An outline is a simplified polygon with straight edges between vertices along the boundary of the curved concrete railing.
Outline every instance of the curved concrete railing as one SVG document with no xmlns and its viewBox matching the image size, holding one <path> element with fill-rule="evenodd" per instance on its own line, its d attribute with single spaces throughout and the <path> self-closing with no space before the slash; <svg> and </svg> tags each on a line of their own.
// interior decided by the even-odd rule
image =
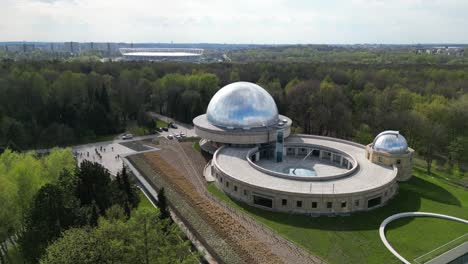
<svg viewBox="0 0 468 264">
<path fill-rule="evenodd" d="M 365 149 L 365 145 L 364 145 L 354 142 L 342 139 L 329 137 L 323 136 L 314 135 L 302 134 L 293 134 L 295 135 L 291 135 L 291 137 L 306 137 L 311 138 L 322 139 L 331 141 L 338 142 L 351 145 L 356 147 Z"/>
<path fill-rule="evenodd" d="M 393 215 L 385 219 L 381 224 L 379 228 L 379 234 L 382 241 L 385 246 L 393 255 L 406 264 L 412 264 L 401 256 L 390 244 L 387 240 L 385 234 L 385 229 L 386 225 L 393 221 L 401 218 L 412 217 L 432 217 L 439 218 L 456 221 L 468 224 L 468 220 L 463 219 L 451 216 L 440 214 L 425 212 L 404 212 L 406 213 L 401 213 Z"/>
<path fill-rule="evenodd" d="M 315 176 L 295 176 L 288 174 L 270 170 L 262 167 L 253 162 L 251 158 L 255 153 L 259 151 L 258 147 L 253 148 L 247 152 L 246 158 L 249 164 L 256 169 L 262 172 L 275 176 L 283 178 L 290 179 L 308 181 L 322 181 L 340 178 L 353 174 L 358 168 L 359 164 L 355 158 L 351 155 L 343 151 L 335 149 L 329 147 L 321 146 L 315 144 L 299 143 L 290 143 L 288 144 L 284 144 L 284 147 L 292 146 L 297 147 L 305 147 L 310 148 L 312 147 L 320 150 L 324 150 L 332 152 L 340 155 L 346 158 L 348 161 L 351 160 L 352 168 L 343 173 L 329 175 Z M 333 163 L 332 161 L 329 162 Z"/>
</svg>

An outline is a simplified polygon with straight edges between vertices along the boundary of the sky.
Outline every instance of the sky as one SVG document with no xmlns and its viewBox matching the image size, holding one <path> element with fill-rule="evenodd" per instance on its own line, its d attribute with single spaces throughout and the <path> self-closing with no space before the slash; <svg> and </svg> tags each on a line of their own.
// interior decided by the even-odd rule
<svg viewBox="0 0 468 264">
<path fill-rule="evenodd" d="M 33 0 L 0 0 L 0 41 L 108 42 L 205 43 L 286 44 L 346 44 L 369 43 L 404 44 L 431 43 L 468 43 L 468 0 L 462 0 L 237 0 L 233 1 L 221 0 Z"/>
</svg>

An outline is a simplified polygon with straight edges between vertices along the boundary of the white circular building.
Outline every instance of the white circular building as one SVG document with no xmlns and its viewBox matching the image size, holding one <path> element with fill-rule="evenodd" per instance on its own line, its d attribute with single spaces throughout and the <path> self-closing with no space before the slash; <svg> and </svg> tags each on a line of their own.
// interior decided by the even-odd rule
<svg viewBox="0 0 468 264">
<path fill-rule="evenodd" d="M 366 146 L 340 139 L 309 135 L 290 135 L 292 120 L 279 114 L 273 99 L 265 90 L 256 84 L 245 82 L 236 82 L 223 87 L 213 97 L 209 104 L 206 114 L 196 117 L 193 121 L 197 135 L 203 138 L 200 142 L 202 149 L 213 154 L 213 159 L 207 164 L 204 173 L 207 180 L 214 181 L 217 186 L 232 198 L 250 205 L 270 210 L 296 213 L 315 214 L 333 214 L 367 210 L 381 206 L 397 193 L 399 172 L 408 168 L 402 166 L 402 156 L 413 155 L 403 137 L 391 139 L 394 134 L 380 134 L 373 143 Z M 400 158 L 400 162 L 374 162 L 374 155 L 392 155 Z"/>
<path fill-rule="evenodd" d="M 123 57 L 127 60 L 137 60 L 160 61 L 189 61 L 198 60 L 203 54 L 204 49 L 186 48 L 120 48 L 119 50 Z"/>
</svg>

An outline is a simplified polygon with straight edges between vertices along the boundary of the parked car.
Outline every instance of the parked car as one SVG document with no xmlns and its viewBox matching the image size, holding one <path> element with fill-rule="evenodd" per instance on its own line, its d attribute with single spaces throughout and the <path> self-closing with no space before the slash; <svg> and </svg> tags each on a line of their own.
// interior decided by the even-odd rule
<svg viewBox="0 0 468 264">
<path fill-rule="evenodd" d="M 173 140 L 173 135 L 171 134 L 166 137 L 171 140 L 172 138 Z"/>
<path fill-rule="evenodd" d="M 181 132 L 180 135 L 182 137 L 186 137 L 185 133 Z"/>
<path fill-rule="evenodd" d="M 166 127 L 162 128 L 162 129 L 167 132 L 169 130 L 167 129 L 169 128 Z"/>
<path fill-rule="evenodd" d="M 129 133 L 127 134 L 122 135 L 122 139 L 125 140 L 134 138 L 133 137 L 133 135 Z"/>
<path fill-rule="evenodd" d="M 175 137 L 176 139 L 180 139 L 181 138 L 179 134 L 175 134 Z"/>
<path fill-rule="evenodd" d="M 176 124 L 172 123 L 170 125 L 171 128 L 177 129 L 178 127 Z"/>
<path fill-rule="evenodd" d="M 160 126 L 159 128 L 157 128 L 158 133 L 159 132 L 163 132 L 163 130 Z"/>
</svg>

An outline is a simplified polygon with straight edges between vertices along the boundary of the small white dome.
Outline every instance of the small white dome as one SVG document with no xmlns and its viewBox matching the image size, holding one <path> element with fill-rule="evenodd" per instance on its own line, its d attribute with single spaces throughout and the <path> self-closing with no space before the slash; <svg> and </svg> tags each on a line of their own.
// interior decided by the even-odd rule
<svg viewBox="0 0 468 264">
<path fill-rule="evenodd" d="M 274 100 L 268 92 L 261 87 L 253 83 L 247 82 L 236 82 L 225 86 L 218 91 L 212 98 L 208 106 L 206 114 L 209 122 L 214 125 L 227 128 L 241 128 L 245 129 L 276 125 L 279 119 L 277 107 Z"/>
<path fill-rule="evenodd" d="M 387 152 L 393 154 L 403 154 L 408 152 L 408 145 L 406 139 L 397 131 L 393 131 L 389 130 L 381 133 L 377 135 L 372 144 L 373 149 L 377 151 Z"/>
</svg>

